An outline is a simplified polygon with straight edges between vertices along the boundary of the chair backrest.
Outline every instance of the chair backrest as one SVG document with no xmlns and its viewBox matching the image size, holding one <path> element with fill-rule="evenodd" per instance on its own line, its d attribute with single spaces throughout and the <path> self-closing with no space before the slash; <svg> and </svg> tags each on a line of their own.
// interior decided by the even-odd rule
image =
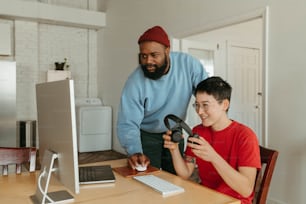
<svg viewBox="0 0 306 204">
<path fill-rule="evenodd" d="M 260 146 L 260 152 L 262 168 L 257 172 L 257 174 L 255 186 L 255 196 L 253 202 L 253 204 L 266 204 L 266 201 L 269 189 L 270 184 L 274 170 L 276 162 L 278 156 L 278 152 L 275 150 L 269 149 L 265 147 Z"/>
<path fill-rule="evenodd" d="M 7 175 L 8 173 L 8 166 L 14 164 L 12 165 L 16 165 L 16 174 L 20 174 L 22 165 L 26 163 L 29 164 L 29 172 L 33 172 L 35 171 L 36 159 L 36 148 L 32 147 L 0 147 L 0 166 L 2 166 L 2 175 Z"/>
</svg>

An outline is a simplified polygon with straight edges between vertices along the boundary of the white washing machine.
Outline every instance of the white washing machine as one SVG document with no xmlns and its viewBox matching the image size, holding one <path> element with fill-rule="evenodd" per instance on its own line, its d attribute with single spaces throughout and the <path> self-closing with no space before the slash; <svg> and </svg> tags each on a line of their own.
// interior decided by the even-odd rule
<svg viewBox="0 0 306 204">
<path fill-rule="evenodd" d="M 101 100 L 98 98 L 76 98 L 76 112 L 77 124 L 78 146 L 78 152 L 89 152 L 98 151 L 111 150 L 112 132 L 112 111 L 110 106 L 103 106 Z"/>
</svg>

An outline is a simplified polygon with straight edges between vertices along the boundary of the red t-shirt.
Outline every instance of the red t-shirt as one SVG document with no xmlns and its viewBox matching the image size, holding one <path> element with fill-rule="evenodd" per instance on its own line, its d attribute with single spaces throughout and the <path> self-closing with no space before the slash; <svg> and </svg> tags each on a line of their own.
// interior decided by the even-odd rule
<svg viewBox="0 0 306 204">
<path fill-rule="evenodd" d="M 224 159 L 235 169 L 238 170 L 238 167 L 244 166 L 249 167 L 261 168 L 260 153 L 258 141 L 256 136 L 254 132 L 249 128 L 244 125 L 234 121 L 228 127 L 220 131 L 214 131 L 209 127 L 205 127 L 201 124 L 193 128 L 193 132 L 196 133 L 210 143 L 210 144 L 215 150 Z M 254 196 L 254 192 L 248 197 L 243 197 L 235 191 L 230 188 L 223 180 L 214 167 L 211 163 L 198 158 L 197 157 L 196 162 L 198 166 L 199 176 L 201 180 L 201 184 L 208 187 L 241 200 L 242 204 L 251 204 Z M 194 155 L 189 147 L 187 147 L 185 154 L 193 157 Z"/>
</svg>

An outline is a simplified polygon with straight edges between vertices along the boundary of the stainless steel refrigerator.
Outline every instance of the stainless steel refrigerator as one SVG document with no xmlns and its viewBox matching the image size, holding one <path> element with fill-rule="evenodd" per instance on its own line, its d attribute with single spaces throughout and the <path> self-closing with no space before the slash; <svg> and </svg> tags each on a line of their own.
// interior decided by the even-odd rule
<svg viewBox="0 0 306 204">
<path fill-rule="evenodd" d="M 8 61 L 0 61 L 0 146 L 7 147 L 15 147 L 19 145 L 17 145 L 16 126 L 16 62 Z"/>
</svg>

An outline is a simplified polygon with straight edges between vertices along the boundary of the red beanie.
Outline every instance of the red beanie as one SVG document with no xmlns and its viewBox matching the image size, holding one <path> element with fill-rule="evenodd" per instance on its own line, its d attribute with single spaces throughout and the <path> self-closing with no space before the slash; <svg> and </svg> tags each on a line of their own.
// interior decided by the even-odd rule
<svg viewBox="0 0 306 204">
<path fill-rule="evenodd" d="M 167 47 L 170 47 L 170 42 L 167 34 L 162 27 L 158 26 L 154 26 L 143 33 L 138 40 L 138 44 L 139 44 L 145 41 L 154 41 L 164 45 Z"/>
</svg>

